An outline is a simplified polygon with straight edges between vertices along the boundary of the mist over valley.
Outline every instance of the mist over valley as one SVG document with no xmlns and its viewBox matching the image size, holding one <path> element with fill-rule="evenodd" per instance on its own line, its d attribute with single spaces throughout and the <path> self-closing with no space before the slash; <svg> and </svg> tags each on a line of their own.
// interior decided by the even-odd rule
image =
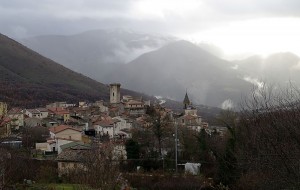
<svg viewBox="0 0 300 190">
<path fill-rule="evenodd" d="M 119 29 L 113 30 L 95 30 L 73 35 L 52 35 L 42 36 L 20 39 L 19 41 L 26 46 L 72 70 L 76 71 L 96 80 L 108 84 L 114 82 L 118 82 L 122 83 L 123 87 L 150 95 L 154 95 L 161 96 L 181 102 L 186 90 L 192 98 L 193 103 L 218 107 L 226 109 L 236 107 L 243 97 L 247 95 L 253 87 L 259 88 L 264 82 L 273 84 L 277 86 L 283 86 L 290 82 L 296 85 L 300 83 L 300 78 L 297 74 L 300 67 L 299 62 L 299 57 L 294 54 L 289 52 L 275 53 L 266 57 L 258 55 L 253 55 L 245 59 L 239 60 L 225 60 L 221 49 L 211 44 L 199 43 L 194 43 L 172 36 L 142 33 Z"/>
</svg>

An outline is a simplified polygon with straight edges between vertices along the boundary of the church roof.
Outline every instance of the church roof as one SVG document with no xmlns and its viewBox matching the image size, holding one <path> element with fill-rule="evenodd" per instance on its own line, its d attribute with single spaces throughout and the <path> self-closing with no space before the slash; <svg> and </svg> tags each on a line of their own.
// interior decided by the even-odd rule
<svg viewBox="0 0 300 190">
<path fill-rule="evenodd" d="M 183 103 L 189 105 L 190 103 L 189 97 L 188 96 L 186 91 L 185 97 Z"/>
</svg>

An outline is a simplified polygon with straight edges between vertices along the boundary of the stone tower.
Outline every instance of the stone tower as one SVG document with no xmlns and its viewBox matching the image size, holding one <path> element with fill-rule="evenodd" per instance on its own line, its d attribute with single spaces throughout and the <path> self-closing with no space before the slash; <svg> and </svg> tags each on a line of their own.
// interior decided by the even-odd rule
<svg viewBox="0 0 300 190">
<path fill-rule="evenodd" d="M 120 88 L 121 84 L 117 83 L 112 83 L 114 84 L 110 84 L 110 103 L 115 104 L 120 103 Z"/>
</svg>

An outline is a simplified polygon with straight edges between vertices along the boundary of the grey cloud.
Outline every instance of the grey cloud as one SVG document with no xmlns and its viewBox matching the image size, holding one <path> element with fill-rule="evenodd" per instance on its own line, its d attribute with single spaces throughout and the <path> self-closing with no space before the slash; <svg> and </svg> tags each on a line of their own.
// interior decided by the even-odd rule
<svg viewBox="0 0 300 190">
<path fill-rule="evenodd" d="M 14 0 L 4 1 L 0 1 L 0 32 L 16 38 L 38 35 L 51 34 L 71 34 L 93 29 L 122 28 L 137 30 L 143 32 L 151 32 L 176 34 L 191 33 L 207 29 L 216 25 L 226 24 L 228 21 L 232 21 L 262 17 L 274 17 L 291 16 L 295 17 L 300 16 L 300 1 L 296 0 L 245 0 L 241 1 L 231 0 L 222 1 L 218 0 L 202 0 L 202 5 L 195 10 L 182 14 L 175 11 L 163 11 L 164 18 L 143 18 L 138 15 L 132 14 L 132 7 L 139 1 L 129 0 L 62 0 L 58 1 L 50 0 L 45 0 L 41 1 L 35 0 Z"/>
<path fill-rule="evenodd" d="M 287 16 L 293 16 L 297 17 L 300 16 L 299 7 L 300 9 L 300 1 L 296 0 L 245 0 L 241 1 L 231 0 L 222 1 L 216 0 L 204 0 L 205 4 L 212 8 L 217 12 L 223 15 L 234 16 L 238 15 L 243 17 L 268 16 L 274 16 L 278 17 Z"/>
</svg>

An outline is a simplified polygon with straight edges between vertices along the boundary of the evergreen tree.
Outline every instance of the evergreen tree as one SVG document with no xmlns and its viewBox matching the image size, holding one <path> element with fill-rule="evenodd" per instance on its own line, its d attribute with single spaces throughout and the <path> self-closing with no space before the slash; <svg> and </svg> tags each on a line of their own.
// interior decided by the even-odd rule
<svg viewBox="0 0 300 190">
<path fill-rule="evenodd" d="M 138 142 L 134 141 L 133 139 L 129 139 L 125 144 L 125 146 L 127 154 L 127 159 L 139 159 L 140 157 L 140 144 L 139 146 Z"/>
</svg>

